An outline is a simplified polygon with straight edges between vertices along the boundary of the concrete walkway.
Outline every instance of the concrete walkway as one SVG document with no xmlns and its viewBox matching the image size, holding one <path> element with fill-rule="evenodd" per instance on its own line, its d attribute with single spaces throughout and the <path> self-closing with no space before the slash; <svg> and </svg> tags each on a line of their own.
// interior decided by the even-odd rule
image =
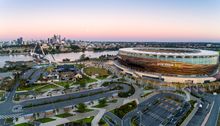
<svg viewBox="0 0 220 126">
<path fill-rule="evenodd" d="M 91 126 L 98 126 L 98 124 L 104 114 L 105 114 L 106 110 L 107 109 L 95 108 L 91 108 L 99 111 L 99 112 L 94 118 L 91 123 Z"/>
<path fill-rule="evenodd" d="M 186 101 L 190 101 L 190 93 L 185 90 L 182 91 L 186 94 Z"/>
</svg>

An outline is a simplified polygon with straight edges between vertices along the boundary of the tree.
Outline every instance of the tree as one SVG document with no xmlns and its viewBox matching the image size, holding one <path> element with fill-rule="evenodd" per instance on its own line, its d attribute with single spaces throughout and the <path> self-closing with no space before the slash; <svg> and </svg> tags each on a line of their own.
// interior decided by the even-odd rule
<svg viewBox="0 0 220 126">
<path fill-rule="evenodd" d="M 86 58 L 85 54 L 83 54 L 80 56 L 80 60 L 84 60 Z"/>
<path fill-rule="evenodd" d="M 100 100 L 99 101 L 99 105 L 101 106 L 105 106 L 107 102 L 105 98 Z"/>
<path fill-rule="evenodd" d="M 68 84 L 67 83 L 64 87 L 65 89 L 69 89 L 70 85 Z"/>
<path fill-rule="evenodd" d="M 83 103 L 79 103 L 76 108 L 78 109 L 78 112 L 85 112 L 87 108 L 87 106 Z"/>
</svg>

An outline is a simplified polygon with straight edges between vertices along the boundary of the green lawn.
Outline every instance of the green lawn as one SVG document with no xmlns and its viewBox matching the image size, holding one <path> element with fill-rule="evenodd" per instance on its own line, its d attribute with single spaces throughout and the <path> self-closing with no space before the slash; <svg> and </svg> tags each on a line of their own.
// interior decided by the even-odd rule
<svg viewBox="0 0 220 126">
<path fill-rule="evenodd" d="M 101 119 L 98 124 L 100 125 L 98 126 L 108 126 L 108 124 L 102 119 Z"/>
<path fill-rule="evenodd" d="M 40 119 L 34 120 L 42 123 L 45 123 L 50 122 L 55 120 L 56 119 L 48 118 L 42 118 Z"/>
<path fill-rule="evenodd" d="M 82 75 L 82 78 L 77 80 L 76 82 L 73 82 L 73 84 L 77 84 L 84 85 L 88 83 L 96 82 L 97 80 L 90 78 L 84 75 Z"/>
<path fill-rule="evenodd" d="M 103 68 L 93 67 L 88 67 L 84 69 L 84 71 L 87 75 L 91 76 L 94 75 L 98 75 L 97 78 L 100 79 L 104 79 L 109 76 L 110 72 L 109 74 L 109 71 Z"/>
<path fill-rule="evenodd" d="M 99 104 L 92 107 L 101 108 L 108 106 L 108 104 Z"/>
<path fill-rule="evenodd" d="M 61 86 L 65 87 L 65 85 L 73 85 L 73 82 L 71 81 L 60 81 L 55 83 Z"/>
<path fill-rule="evenodd" d="M 31 85 L 23 86 L 19 86 L 17 89 L 17 91 L 32 90 L 33 90 L 41 87 L 47 85 L 45 84 L 29 84 Z"/>
<path fill-rule="evenodd" d="M 27 123 L 23 123 L 19 124 L 14 125 L 16 126 L 34 126 L 34 125 Z"/>
<path fill-rule="evenodd" d="M 75 123 L 84 124 L 89 123 L 90 125 L 92 121 L 94 117 L 95 116 L 90 116 L 92 117 L 81 119 L 82 120 L 72 121 Z"/>
<path fill-rule="evenodd" d="M 56 117 L 63 118 L 69 117 L 74 115 L 70 113 L 64 113 L 62 114 L 56 115 Z"/>
<path fill-rule="evenodd" d="M 73 65 L 79 69 L 81 69 L 85 67 L 85 65 L 83 64 L 75 64 Z"/>
<path fill-rule="evenodd" d="M 55 83 L 61 86 L 65 87 L 65 85 L 71 85 L 69 86 L 74 85 L 84 85 L 85 87 L 85 84 L 90 83 L 98 81 L 97 80 L 90 78 L 84 75 L 82 75 L 82 78 L 76 80 L 75 82 L 71 81 L 64 81 L 66 82 L 62 81 L 58 82 Z"/>
<path fill-rule="evenodd" d="M 0 92 L 0 101 L 3 101 L 4 100 L 4 96 L 3 98 L 4 95 L 4 92 Z"/>
<path fill-rule="evenodd" d="M 58 86 L 51 84 L 47 84 L 47 85 L 37 88 L 35 88 L 35 91 L 39 92 L 44 91 L 46 91 L 50 89 L 58 88 Z"/>
</svg>

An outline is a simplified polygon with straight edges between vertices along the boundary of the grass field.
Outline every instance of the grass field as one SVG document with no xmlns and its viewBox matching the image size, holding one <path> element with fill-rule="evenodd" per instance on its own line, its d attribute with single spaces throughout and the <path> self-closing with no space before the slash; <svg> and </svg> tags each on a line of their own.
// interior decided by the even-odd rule
<svg viewBox="0 0 220 126">
<path fill-rule="evenodd" d="M 42 91 L 48 91 L 46 90 L 57 88 L 58 86 L 51 84 L 47 84 L 47 85 L 37 88 L 35 88 L 35 91 L 41 92 Z"/>
<path fill-rule="evenodd" d="M 82 75 L 82 78 L 77 80 L 76 82 L 73 82 L 73 84 L 77 84 L 84 85 L 88 83 L 96 82 L 97 80 L 90 78 L 84 75 Z"/>
<path fill-rule="evenodd" d="M 45 123 L 50 122 L 55 120 L 56 119 L 48 118 L 43 118 L 41 119 L 37 119 L 36 121 L 43 123 Z"/>
<path fill-rule="evenodd" d="M 65 87 L 65 85 L 72 85 L 74 83 L 71 81 L 60 81 L 55 83 L 61 86 Z"/>
<path fill-rule="evenodd" d="M 32 85 L 23 86 L 19 86 L 17 89 L 17 91 L 32 90 L 33 90 L 41 87 L 46 85 L 48 84 L 30 84 Z"/>
<path fill-rule="evenodd" d="M 57 86 L 52 84 L 48 84 L 47 83 L 43 84 L 33 84 L 25 86 L 22 86 L 18 87 L 17 91 L 32 90 L 39 91 L 37 92 L 42 91 L 50 89 L 57 88 Z"/>
<path fill-rule="evenodd" d="M 99 79 L 104 79 L 110 75 L 109 71 L 103 68 L 92 67 L 88 67 L 84 69 L 84 72 L 88 75 L 90 76 L 97 75 L 96 77 Z"/>
</svg>

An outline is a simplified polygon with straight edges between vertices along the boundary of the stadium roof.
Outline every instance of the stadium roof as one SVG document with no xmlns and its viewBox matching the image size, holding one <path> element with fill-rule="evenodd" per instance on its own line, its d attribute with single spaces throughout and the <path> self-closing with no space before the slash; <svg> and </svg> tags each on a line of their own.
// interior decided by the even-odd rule
<svg viewBox="0 0 220 126">
<path fill-rule="evenodd" d="M 156 55 L 163 55 L 167 56 L 165 55 L 172 56 L 218 56 L 219 54 L 219 53 L 215 51 L 203 50 L 197 49 L 181 48 L 122 48 L 118 51 L 123 51 L 127 52 L 143 54 Z M 165 51 L 159 51 L 161 50 L 167 50 Z"/>
</svg>

